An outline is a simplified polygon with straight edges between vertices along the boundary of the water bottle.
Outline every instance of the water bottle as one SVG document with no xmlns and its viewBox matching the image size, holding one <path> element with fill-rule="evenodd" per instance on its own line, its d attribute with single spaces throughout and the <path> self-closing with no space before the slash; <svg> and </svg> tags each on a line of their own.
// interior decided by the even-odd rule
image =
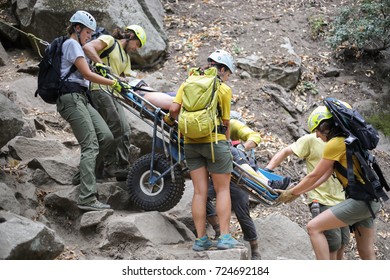
<svg viewBox="0 0 390 280">
<path fill-rule="evenodd" d="M 312 216 L 312 218 L 314 218 L 318 215 L 320 214 L 320 205 L 318 201 L 317 200 L 313 200 L 312 205 L 311 203 L 310 209 Z"/>
</svg>

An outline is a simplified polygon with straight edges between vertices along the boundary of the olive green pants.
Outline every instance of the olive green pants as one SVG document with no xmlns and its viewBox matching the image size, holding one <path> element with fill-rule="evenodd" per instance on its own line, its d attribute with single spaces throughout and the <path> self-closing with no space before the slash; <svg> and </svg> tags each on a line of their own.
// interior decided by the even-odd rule
<svg viewBox="0 0 390 280">
<path fill-rule="evenodd" d="M 94 107 L 100 114 L 106 122 L 108 126 L 114 137 L 114 142 L 105 158 L 106 166 L 114 163 L 121 167 L 128 167 L 128 159 L 130 147 L 130 126 L 125 114 L 124 109 L 115 99 L 103 91 L 101 90 L 92 90 L 90 96 L 91 100 Z"/>
<path fill-rule="evenodd" d="M 80 146 L 81 151 L 79 173 L 80 171 L 80 189 L 79 202 L 77 203 L 84 204 L 89 203 L 96 200 L 96 185 L 95 168 L 96 162 L 99 158 L 103 158 L 114 140 L 113 136 L 106 123 L 100 115 L 88 102 L 86 95 L 81 93 L 69 93 L 59 97 L 57 101 L 57 110 L 62 117 L 69 123 Z"/>
</svg>

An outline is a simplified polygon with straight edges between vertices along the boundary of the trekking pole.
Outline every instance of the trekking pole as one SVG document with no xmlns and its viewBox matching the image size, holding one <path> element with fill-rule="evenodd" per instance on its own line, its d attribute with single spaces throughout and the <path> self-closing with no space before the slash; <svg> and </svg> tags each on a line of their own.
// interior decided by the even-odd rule
<svg viewBox="0 0 390 280">
<path fill-rule="evenodd" d="M 40 57 L 43 58 L 42 53 L 41 55 L 40 49 L 38 46 L 37 42 L 38 42 L 45 46 L 49 46 L 51 44 L 37 37 L 33 34 L 31 33 L 27 33 L 15 27 L 8 23 L 3 21 L 4 20 L 0 20 L 0 22 L 7 26 L 12 28 L 16 30 L 30 38 L 33 39 L 34 42 L 37 50 Z"/>
</svg>

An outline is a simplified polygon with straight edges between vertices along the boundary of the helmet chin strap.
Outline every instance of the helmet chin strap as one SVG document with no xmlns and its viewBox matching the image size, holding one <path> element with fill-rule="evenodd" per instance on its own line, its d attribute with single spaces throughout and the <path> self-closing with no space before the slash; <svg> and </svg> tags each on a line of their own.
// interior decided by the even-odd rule
<svg viewBox="0 0 390 280">
<path fill-rule="evenodd" d="M 127 49 L 130 39 L 126 39 L 126 42 L 124 46 L 124 50 L 126 53 L 127 55 L 127 52 L 128 54 Z"/>
<path fill-rule="evenodd" d="M 129 36 L 126 36 L 125 40 L 126 38 L 126 43 L 124 47 L 124 49 L 127 55 L 127 52 L 128 54 L 127 49 L 128 45 L 130 41 L 131 39 L 132 41 L 133 36 L 131 36 L 131 33 Z"/>
<path fill-rule="evenodd" d="M 73 27 L 77 37 L 79 44 L 82 46 L 80 38 L 80 33 L 82 32 L 77 31 L 76 26 Z"/>
</svg>

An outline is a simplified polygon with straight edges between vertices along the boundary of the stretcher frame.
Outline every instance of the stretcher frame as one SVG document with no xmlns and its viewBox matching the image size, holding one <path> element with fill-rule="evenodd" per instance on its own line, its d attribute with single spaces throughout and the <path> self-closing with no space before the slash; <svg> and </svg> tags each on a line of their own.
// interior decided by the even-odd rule
<svg viewBox="0 0 390 280">
<path fill-rule="evenodd" d="M 152 141 L 150 169 L 150 174 L 154 174 L 155 157 L 157 153 L 158 149 L 162 149 L 166 158 L 171 162 L 170 168 L 159 174 L 150 176 L 148 184 L 154 186 L 160 180 L 166 176 L 171 176 L 175 181 L 174 169 L 179 168 L 183 174 L 188 171 L 186 164 L 183 145 L 183 139 L 178 137 L 177 123 L 171 127 L 162 120 L 166 113 L 160 108 L 156 106 L 147 100 L 139 93 L 139 89 L 129 85 L 130 89 L 124 92 L 120 93 L 107 88 L 101 87 L 102 90 L 108 94 L 127 110 L 142 121 L 149 125 L 152 129 Z M 266 207 L 273 207 L 279 205 L 278 197 L 278 193 L 270 187 L 260 183 L 253 175 L 247 172 L 237 163 L 233 162 L 233 169 L 231 181 L 247 193 L 253 200 Z M 278 180 L 283 178 L 283 177 L 273 173 L 266 172 L 259 168 L 258 170 L 270 180 Z M 119 78 L 113 75 L 108 74 L 110 78 Z M 161 210 L 157 209 L 143 209 L 146 210 Z M 172 203 L 169 207 L 173 207 Z M 169 209 L 162 209 L 165 211 Z"/>
</svg>

